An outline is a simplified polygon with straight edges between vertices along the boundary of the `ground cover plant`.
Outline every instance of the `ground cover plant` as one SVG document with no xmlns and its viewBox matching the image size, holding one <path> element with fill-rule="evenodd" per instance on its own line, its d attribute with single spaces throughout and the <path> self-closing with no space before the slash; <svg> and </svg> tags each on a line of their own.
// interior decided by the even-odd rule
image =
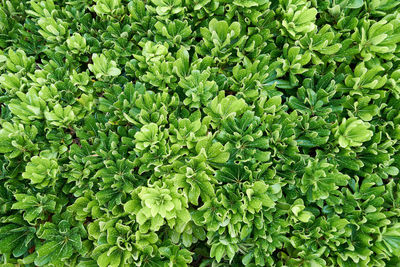
<svg viewBox="0 0 400 267">
<path fill-rule="evenodd" d="M 75 266 L 79 267 L 178 266 L 400 266 L 400 99 L 400 0 L 212 0 L 0 0 L 0 266 Z"/>
</svg>

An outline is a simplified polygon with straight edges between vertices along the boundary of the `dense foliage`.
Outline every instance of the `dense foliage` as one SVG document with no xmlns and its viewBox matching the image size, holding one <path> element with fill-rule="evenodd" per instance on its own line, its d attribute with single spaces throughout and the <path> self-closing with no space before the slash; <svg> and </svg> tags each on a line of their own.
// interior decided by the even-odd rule
<svg viewBox="0 0 400 267">
<path fill-rule="evenodd" d="M 400 260 L 400 27 L 400 0 L 41 0 L 0 0 L 0 266 L 69 266 L 86 267 L 150 266 L 400 266 Z"/>
</svg>

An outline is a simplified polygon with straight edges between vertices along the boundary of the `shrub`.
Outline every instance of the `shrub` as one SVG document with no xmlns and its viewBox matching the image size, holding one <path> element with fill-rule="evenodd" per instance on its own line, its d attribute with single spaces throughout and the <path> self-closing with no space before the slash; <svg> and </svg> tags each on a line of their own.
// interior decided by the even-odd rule
<svg viewBox="0 0 400 267">
<path fill-rule="evenodd" d="M 1 0 L 0 9 L 0 266 L 74 266 L 78 267 L 159 266 L 400 266 L 400 99 L 400 2 L 395 0 L 118 0 Z"/>
</svg>

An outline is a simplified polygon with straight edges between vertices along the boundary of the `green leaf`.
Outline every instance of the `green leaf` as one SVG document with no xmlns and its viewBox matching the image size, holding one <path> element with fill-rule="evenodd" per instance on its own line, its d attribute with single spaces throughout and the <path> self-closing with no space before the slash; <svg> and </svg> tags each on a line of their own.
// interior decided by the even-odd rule
<svg viewBox="0 0 400 267">
<path fill-rule="evenodd" d="M 345 7 L 355 9 L 362 7 L 364 3 L 363 4 L 363 0 L 349 0 L 346 5 Z"/>
<path fill-rule="evenodd" d="M 19 257 L 27 252 L 30 247 L 34 245 L 32 242 L 35 237 L 35 227 L 20 226 L 13 224 L 8 224 L 0 226 L 0 253 L 5 255 L 11 253 L 16 257 Z"/>
</svg>

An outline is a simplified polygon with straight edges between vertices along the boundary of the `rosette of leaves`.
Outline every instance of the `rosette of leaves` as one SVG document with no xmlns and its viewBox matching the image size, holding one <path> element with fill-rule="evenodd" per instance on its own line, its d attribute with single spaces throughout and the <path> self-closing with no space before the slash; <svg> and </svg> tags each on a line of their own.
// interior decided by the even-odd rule
<svg viewBox="0 0 400 267">
<path fill-rule="evenodd" d="M 4 74 L 0 76 L 0 83 L 2 86 L 2 90 L 0 91 L 4 91 L 7 92 L 7 95 L 1 96 L 1 99 L 8 100 L 11 96 L 15 96 L 17 92 L 22 91 L 26 91 L 25 87 L 26 88 L 28 84 L 25 77 L 24 78 L 21 74 L 17 74 L 7 73 L 9 74 Z"/>
<path fill-rule="evenodd" d="M 12 73 L 28 73 L 33 72 L 34 62 L 35 62 L 34 57 L 28 57 L 25 52 L 25 51 L 21 49 L 15 50 L 17 51 L 10 50 L 6 59 L 5 65 L 8 71 Z"/>
<path fill-rule="evenodd" d="M 214 260 L 219 263 L 223 259 L 227 261 L 228 259 L 230 264 L 232 261 L 239 248 L 237 244 L 237 238 L 231 238 L 223 236 L 219 236 L 220 240 L 220 241 L 214 243 L 211 247 L 210 252 L 210 256 L 216 259 Z"/>
<path fill-rule="evenodd" d="M 271 49 L 272 55 L 274 58 L 276 54 L 276 46 L 274 42 L 268 42 L 274 35 L 277 31 L 277 21 L 273 19 L 275 18 L 275 13 L 269 9 L 256 11 L 254 10 L 244 9 L 243 12 L 246 17 L 244 19 L 247 24 L 251 24 L 257 25 L 256 30 L 250 34 L 245 43 L 241 44 L 241 50 L 245 50 L 237 54 L 245 59 L 246 58 L 251 58 L 253 59 L 264 55 L 264 50 Z"/>
<path fill-rule="evenodd" d="M 134 152 L 128 154 L 128 150 L 133 150 L 134 146 L 133 142 L 135 131 L 126 132 L 120 128 L 117 132 L 111 131 L 106 131 L 98 133 L 100 141 L 96 146 L 91 146 L 86 142 L 82 142 L 81 148 L 75 146 L 74 149 L 83 159 L 78 158 L 74 159 L 75 164 L 71 164 L 71 168 L 78 166 L 80 171 L 74 171 L 67 176 L 69 181 L 74 183 L 74 190 L 76 195 L 82 194 L 82 190 L 86 190 L 82 186 L 94 189 L 96 198 L 101 206 L 106 206 L 111 209 L 115 208 L 121 201 L 126 199 L 126 195 L 130 193 L 135 187 L 143 183 L 143 179 L 131 173 L 135 167 L 134 162 L 135 159 Z"/>
<path fill-rule="evenodd" d="M 190 43 L 190 39 L 192 32 L 191 27 L 187 20 L 183 21 L 179 20 L 168 20 L 164 22 L 158 20 L 154 26 L 157 31 L 157 34 L 154 39 L 158 42 L 167 42 L 171 46 L 178 46 L 181 44 L 185 44 L 185 46 Z"/>
<path fill-rule="evenodd" d="M 7 224 L 1 223 L 0 226 L 0 252 L 4 258 L 3 257 L 4 261 L 12 255 L 15 257 L 20 257 L 27 254 L 29 249 L 35 245 L 38 241 L 35 235 L 36 230 L 35 227 L 29 226 L 22 223 L 23 219 L 15 220 L 18 222 L 5 223 Z"/>
<path fill-rule="evenodd" d="M 115 86 L 112 91 L 106 93 L 99 101 L 99 109 L 105 113 L 111 113 L 108 121 L 112 124 L 125 124 L 130 123 L 139 127 L 143 126 L 149 123 L 155 123 L 159 125 L 165 125 L 168 121 L 168 113 L 173 112 L 179 103 L 179 99 L 176 95 L 172 96 L 166 93 L 155 93 L 151 91 L 145 91 L 144 85 L 140 83 L 136 83 L 135 85 L 128 83 L 123 91 L 120 87 Z"/>
<path fill-rule="evenodd" d="M 384 18 L 378 21 L 365 19 L 361 21 L 359 28 L 356 28 L 355 32 L 351 35 L 353 40 L 358 43 L 361 52 L 361 56 L 367 61 L 376 55 L 377 56 L 389 60 L 394 57 L 394 52 L 396 51 L 397 45 L 400 41 L 400 32 L 398 28 L 399 22 L 398 18 L 394 15 L 389 15 Z"/>
<path fill-rule="evenodd" d="M 135 102 L 135 108 L 130 110 L 128 114 L 123 116 L 129 121 L 134 124 L 142 126 L 151 123 L 155 123 L 159 125 L 166 124 L 168 119 L 168 114 L 173 112 L 179 104 L 179 99 L 177 95 L 170 95 L 166 93 L 160 93 L 154 94 L 150 91 L 142 95 L 138 95 L 138 96 Z"/>
<path fill-rule="evenodd" d="M 359 148 L 357 152 L 358 159 L 361 159 L 363 164 L 359 171 L 359 175 L 363 176 L 367 176 L 372 173 L 377 174 L 380 178 L 385 179 L 389 178 L 391 176 L 396 176 L 399 172 L 398 164 L 394 164 L 394 157 L 395 151 L 393 146 L 398 142 L 392 139 L 381 131 L 375 133 L 371 140 L 371 144 L 365 145 L 365 149 Z M 380 128 L 375 126 L 375 129 Z"/>
<path fill-rule="evenodd" d="M 178 84 L 183 90 L 186 96 L 186 97 L 183 101 L 183 103 L 191 108 L 199 108 L 203 105 L 205 105 L 213 98 L 217 95 L 218 90 L 218 86 L 215 81 L 210 79 L 211 74 L 209 70 L 201 71 L 197 70 L 193 70 L 190 75 L 185 77 L 180 80 Z"/>
<path fill-rule="evenodd" d="M 235 192 L 232 187 L 226 186 L 218 192 L 221 198 L 221 204 L 226 210 L 223 221 L 217 231 L 207 224 L 208 234 L 207 233 L 208 243 L 212 244 L 210 255 L 214 257 L 216 261 L 227 260 L 231 263 L 236 253 L 244 253 L 254 246 L 247 246 L 253 227 L 248 224 L 252 220 L 255 224 L 254 235 L 254 239 L 261 236 L 265 237 L 264 226 L 264 220 L 269 220 L 263 217 L 263 212 L 273 208 L 275 202 L 279 197 L 280 187 L 266 185 L 263 181 L 257 181 L 253 183 L 244 183 L 240 190 Z M 220 213 L 210 213 L 206 212 L 208 219 L 214 220 L 214 223 L 218 223 L 218 216 L 223 215 Z M 264 243 L 264 249 L 272 251 L 274 245 L 283 244 L 276 240 L 274 244 Z M 241 191 L 246 194 L 246 198 L 241 200 Z M 193 217 L 195 221 L 199 219 L 197 217 Z M 217 209 L 215 212 L 222 211 Z M 239 242 L 239 236 L 242 241 Z M 242 259 L 245 261 L 251 259 Z M 211 218 L 208 215 L 213 215 Z M 278 238 L 282 241 L 284 239 Z"/>
<path fill-rule="evenodd" d="M 169 130 L 169 139 L 172 144 L 171 148 L 174 152 L 185 148 L 191 150 L 196 146 L 198 140 L 206 136 L 208 127 L 207 126 L 208 120 L 201 121 L 201 113 L 197 111 L 193 113 L 187 118 L 181 118 L 177 120 L 171 118 L 171 122 Z"/>
<path fill-rule="evenodd" d="M 88 238 L 94 241 L 94 248 L 92 252 L 92 256 L 96 261 L 97 265 L 102 267 L 111 266 L 131 266 L 137 259 L 141 250 L 150 252 L 153 252 L 154 246 L 158 239 L 156 233 L 150 233 L 146 235 L 140 234 L 138 231 L 136 235 L 132 232 L 130 225 L 121 220 L 109 218 L 104 218 L 91 222 L 88 226 Z"/>
<path fill-rule="evenodd" d="M 74 111 L 72 106 L 69 106 L 63 107 L 59 104 L 56 104 L 51 111 L 45 111 L 44 115 L 49 124 L 52 125 L 60 127 L 70 127 L 71 124 L 75 121 L 77 116 L 76 115 Z"/>
<path fill-rule="evenodd" d="M 28 157 L 38 152 L 39 150 L 39 145 L 34 142 L 36 138 L 38 133 L 38 129 L 34 126 L 25 126 L 22 124 L 12 124 L 9 122 L 5 122 L 1 125 L 0 134 L 0 153 L 5 154 L 6 157 L 10 159 L 16 158 L 21 155 L 24 157 Z"/>
<path fill-rule="evenodd" d="M 274 251 L 280 247 L 285 246 L 289 241 L 287 237 L 283 234 L 288 230 L 288 223 L 279 218 L 275 218 L 272 220 L 266 220 L 261 216 L 256 218 L 256 225 L 252 226 L 244 225 L 240 233 L 240 236 L 242 240 L 238 245 L 242 251 L 243 255 L 244 255 L 241 260 L 241 264 L 248 266 L 254 265 L 257 266 L 264 266 L 268 264 L 273 265 L 276 261 L 270 256 Z"/>
<path fill-rule="evenodd" d="M 75 33 L 67 39 L 67 45 L 70 51 L 74 54 L 82 54 L 86 52 L 88 48 L 87 47 L 87 43 L 85 38 L 78 33 Z"/>
<path fill-rule="evenodd" d="M 223 166 L 228 160 L 230 156 L 229 152 L 225 150 L 224 146 L 220 142 L 215 142 L 212 135 L 208 134 L 207 136 L 200 139 L 196 145 L 195 150 L 197 155 L 196 158 L 200 160 L 205 162 L 209 167 L 213 168 L 217 168 Z"/>
<path fill-rule="evenodd" d="M 311 117 L 307 114 L 308 115 L 304 115 L 299 123 L 298 131 L 296 139 L 297 142 L 300 147 L 306 148 L 323 147 L 328 141 L 330 137 L 332 129 L 332 125 L 326 122 L 323 118 L 319 117 Z"/>
<path fill-rule="evenodd" d="M 83 194 L 83 192 L 94 187 L 98 183 L 96 183 L 91 179 L 96 172 L 99 165 L 103 166 L 101 158 L 96 157 L 96 148 L 98 144 L 93 147 L 85 140 L 80 140 L 80 146 L 76 144 L 72 144 L 69 153 L 69 163 L 65 165 L 67 171 L 61 175 L 66 178 L 68 183 L 67 187 L 71 193 L 78 197 Z M 104 138 L 103 136 L 100 137 Z"/>
<path fill-rule="evenodd" d="M 281 254 L 282 260 L 282 264 L 286 264 L 296 266 L 300 266 L 303 264 L 307 266 L 324 266 L 328 263 L 324 260 L 324 253 L 327 249 L 323 248 L 316 250 L 311 250 L 293 249 L 292 246 L 289 250 L 288 248 L 288 253 L 283 253 Z"/>
<path fill-rule="evenodd" d="M 95 0 L 94 2 L 96 3 L 92 8 L 96 13 L 97 14 L 101 16 L 108 15 L 112 17 L 117 17 L 124 13 L 124 7 L 121 2 L 121 0 Z"/>
<path fill-rule="evenodd" d="M 94 176 L 95 180 L 97 178 L 102 179 L 99 183 L 99 192 L 96 193 L 96 198 L 100 205 L 105 206 L 111 210 L 124 202 L 129 194 L 138 186 L 144 183 L 143 179 L 140 178 L 133 174 L 135 164 L 128 158 L 124 158 L 120 155 L 104 160 L 104 167 L 99 169 Z M 108 158 L 104 154 L 99 155 Z"/>
<path fill-rule="evenodd" d="M 334 135 L 337 139 L 340 146 L 344 148 L 355 146 L 361 146 L 363 142 L 369 141 L 374 133 L 370 129 L 370 124 L 354 117 L 348 119 L 344 118 L 343 119 L 340 125 L 336 126 Z"/>
<path fill-rule="evenodd" d="M 121 72 L 119 68 L 117 68 L 116 62 L 107 58 L 104 54 L 93 54 L 92 58 L 93 64 L 88 64 L 88 69 L 95 74 L 96 79 L 100 79 L 103 77 L 108 77 L 117 76 L 121 74 Z"/>
<path fill-rule="evenodd" d="M 177 244 L 182 244 L 186 248 L 190 248 L 193 244 L 197 244 L 206 239 L 206 233 L 203 227 L 199 226 L 198 226 L 191 221 L 186 224 L 185 228 L 182 232 L 178 232 L 172 229 L 170 230 L 168 234 L 172 243 Z"/>
<path fill-rule="evenodd" d="M 225 228 L 229 222 L 229 220 L 227 220 L 227 216 L 228 210 L 224 207 L 222 203 L 221 194 L 218 194 L 217 196 L 206 202 L 200 207 L 194 211 L 191 215 L 193 221 L 196 225 L 205 227 L 207 231 L 211 231 L 216 232 L 220 229 Z"/>
<path fill-rule="evenodd" d="M 264 136 L 266 125 L 262 125 L 262 119 L 254 115 L 253 111 L 247 111 L 239 117 L 229 117 L 223 121 L 221 130 L 217 136 L 217 140 L 224 144 L 227 151 L 229 151 L 231 155 L 231 160 L 237 163 L 244 164 L 251 169 L 255 169 L 259 165 L 263 164 L 269 161 L 271 152 L 268 151 L 269 146 L 269 142 L 268 138 Z"/>
<path fill-rule="evenodd" d="M 251 182 L 255 179 L 254 174 L 249 168 L 243 165 L 239 164 L 227 164 L 227 165 L 216 171 L 215 177 L 218 182 L 222 184 L 228 184 L 230 188 L 242 188 L 244 184 L 246 181 Z"/>
<path fill-rule="evenodd" d="M 65 119 L 72 120 L 70 113 L 73 113 L 77 120 L 83 118 L 87 113 L 92 111 L 94 103 L 93 99 L 93 95 L 91 93 L 87 94 L 77 90 L 70 81 L 65 83 L 57 83 L 48 87 L 46 86 L 42 86 L 38 93 L 39 97 L 46 102 L 48 108 L 45 112 L 45 116 L 50 115 L 51 120 L 56 120 Z"/>
<path fill-rule="evenodd" d="M 232 68 L 232 77 L 230 77 L 230 83 L 232 84 L 229 88 L 230 91 L 237 92 L 237 95 L 243 97 L 247 100 L 248 99 L 252 99 L 252 100 L 261 95 L 260 91 L 264 89 L 266 84 L 273 83 L 277 77 L 277 75 L 282 76 L 284 75 L 284 72 L 279 69 L 280 63 L 278 62 L 270 62 L 270 57 L 263 55 L 261 55 L 254 60 L 254 62 L 247 58 L 248 57 L 244 58 L 243 64 L 238 64 Z M 272 79 L 272 81 L 268 80 Z"/>
<path fill-rule="evenodd" d="M 170 266 L 180 266 L 184 267 L 189 265 L 188 264 L 192 262 L 192 254 L 189 250 L 185 249 L 183 249 L 177 245 L 170 244 L 166 243 L 165 246 L 159 248 L 159 252 L 162 258 L 166 258 L 167 259 L 166 263 Z"/>
<path fill-rule="evenodd" d="M 194 1 L 190 3 L 190 9 L 189 9 L 191 16 L 192 16 L 198 20 L 200 20 L 213 15 L 216 14 L 220 14 L 222 13 L 220 9 L 220 4 L 217 2 L 209 0 L 202 0 L 196 2 Z"/>
<path fill-rule="evenodd" d="M 245 210 L 250 213 L 256 213 L 262 210 L 267 210 L 274 207 L 276 202 L 281 196 L 281 189 L 279 183 L 271 186 L 267 184 L 263 181 L 257 181 L 252 184 L 244 186 L 247 197 L 244 200 Z"/>
<path fill-rule="evenodd" d="M 248 202 L 243 198 L 245 189 L 251 187 L 251 183 L 249 181 L 248 183 L 238 184 L 226 184 L 221 188 L 217 190 L 217 195 L 219 195 L 221 199 L 221 203 L 227 211 L 225 218 L 225 222 L 230 222 L 227 224 L 224 223 L 220 229 L 216 232 L 210 231 L 208 232 L 207 237 L 211 244 L 211 241 L 218 242 L 218 240 L 213 239 L 219 235 L 228 238 L 235 243 L 239 241 L 238 237 L 242 227 L 243 227 L 243 224 L 248 224 L 250 220 L 258 221 L 260 213 L 250 212 L 246 212 Z M 251 198 L 251 194 L 254 192 L 251 192 L 249 197 Z M 269 195 L 265 198 L 268 199 Z"/>
<path fill-rule="evenodd" d="M 384 227 L 383 231 L 379 237 L 380 242 L 378 242 L 374 248 L 374 251 L 379 251 L 379 253 L 385 254 L 386 258 L 386 259 L 390 259 L 394 256 L 395 257 L 399 257 L 399 253 L 398 249 L 400 245 L 399 236 L 400 238 L 400 226 L 397 222 L 391 226 L 387 227 Z"/>
<path fill-rule="evenodd" d="M 319 217 L 314 222 L 307 224 L 305 228 L 304 225 L 298 224 L 294 226 L 295 236 L 291 237 L 290 242 L 296 250 L 298 258 L 293 260 L 294 259 L 288 261 L 295 264 L 295 262 L 299 263 L 303 260 L 320 264 L 326 264 L 326 261 L 321 261 L 312 256 L 315 255 L 329 255 L 331 264 L 337 264 L 336 258 L 340 257 L 340 253 L 341 247 L 347 246 L 347 239 L 351 237 L 352 231 L 348 220 L 341 218 L 337 215 L 333 215 L 327 218 L 325 217 Z M 305 247 L 309 247 L 306 253 L 300 253 Z"/>
<path fill-rule="evenodd" d="M 346 97 L 346 102 L 343 102 L 343 106 L 347 111 L 349 115 L 349 117 L 358 117 L 363 120 L 366 121 L 370 121 L 376 116 L 379 114 L 380 108 L 376 104 L 372 104 L 375 102 L 368 96 L 363 96 L 358 98 Z"/>
<path fill-rule="evenodd" d="M 130 28 L 127 24 L 122 24 L 122 25 L 117 22 L 114 22 L 107 27 L 107 31 L 102 34 L 102 39 L 106 40 L 104 44 L 108 47 L 113 46 L 112 50 L 107 51 L 112 58 L 116 57 L 118 54 L 118 65 L 124 65 L 129 61 L 129 57 L 135 52 L 137 47 L 134 43 L 129 41 L 131 36 L 133 35 L 131 26 Z M 123 15 L 120 19 L 125 19 L 127 15 Z M 119 80 L 121 82 L 121 76 Z M 122 75 L 125 76 L 125 73 Z"/>
<path fill-rule="evenodd" d="M 139 229 L 142 233 L 146 233 L 149 231 L 158 231 L 162 226 L 167 224 L 168 226 L 178 232 L 182 232 L 184 230 L 185 226 L 191 219 L 190 213 L 187 209 L 188 205 L 186 198 L 177 191 L 175 187 L 171 189 L 166 188 L 165 186 L 156 185 L 153 187 L 140 187 L 133 192 L 132 199 L 125 203 L 124 207 L 125 211 L 135 216 L 136 220 L 139 225 Z"/>
<path fill-rule="evenodd" d="M 208 104 L 204 111 L 208 116 L 210 116 L 212 121 L 211 124 L 213 128 L 217 128 L 222 122 L 226 118 L 233 116 L 238 116 L 243 113 L 248 109 L 248 106 L 244 100 L 245 99 L 239 99 L 232 95 L 225 96 L 225 92 L 221 92 Z"/>
<path fill-rule="evenodd" d="M 21 34 L 17 31 L 23 28 L 20 22 L 25 18 L 25 13 L 21 8 L 23 5 L 16 3 L 7 6 L 3 6 L 0 10 L 0 18 L 2 31 L 5 33 L 0 40 L 0 47 L 3 49 L 9 47 L 9 40 L 15 38 L 16 40 L 19 34 Z M 10 19 L 11 14 L 18 15 Z"/>
<path fill-rule="evenodd" d="M 253 28 L 255 31 L 248 35 L 247 41 L 241 46 L 242 50 L 244 48 L 245 53 L 238 52 L 239 57 L 246 55 L 250 58 L 254 58 L 259 55 L 267 46 L 271 49 L 274 45 L 273 42 L 267 42 L 267 40 L 277 33 L 277 26 L 279 22 L 275 20 L 275 12 L 270 9 L 271 3 L 263 0 L 259 1 L 235 1 L 226 5 L 226 16 L 230 18 L 238 15 L 243 26 L 257 26 Z"/>
<path fill-rule="evenodd" d="M 158 62 L 151 65 L 145 75 L 141 76 L 141 80 L 150 84 L 153 86 L 157 87 L 161 90 L 165 92 L 170 88 L 175 89 L 177 86 L 177 79 L 174 73 L 174 65 L 172 61 L 168 62 L 164 61 L 162 62 Z"/>
<path fill-rule="evenodd" d="M 33 1 L 30 3 L 33 10 L 26 10 L 27 13 L 33 16 L 38 17 L 49 15 L 50 15 L 53 13 L 58 13 L 59 11 L 59 7 L 54 4 L 54 1 L 45 1 L 38 3 L 37 3 L 34 1 Z"/>
<path fill-rule="evenodd" d="M 314 214 L 309 210 L 307 210 L 303 199 L 297 199 L 292 203 L 291 204 L 285 203 L 280 203 L 279 207 L 287 212 L 288 216 L 288 220 L 295 224 L 296 223 L 305 223 L 312 222 L 315 218 Z"/>
<path fill-rule="evenodd" d="M 61 220 L 57 223 L 47 222 L 40 227 L 37 233 L 37 236 L 42 239 L 48 241 L 36 248 L 36 257 L 34 263 L 38 266 L 43 266 L 48 264 L 51 262 L 55 264 L 61 264 L 64 260 L 69 259 L 75 254 L 81 253 L 82 245 L 82 240 L 86 235 L 84 228 L 77 226 L 73 226 L 66 220 Z"/>
<path fill-rule="evenodd" d="M 237 62 L 240 58 L 236 58 L 234 53 L 234 49 L 244 43 L 246 39 L 246 35 L 241 35 L 241 26 L 239 22 L 234 22 L 229 25 L 225 20 L 219 21 L 215 18 L 209 21 L 208 28 L 204 27 L 201 28 L 200 31 L 203 38 L 201 46 L 196 46 L 196 52 L 200 55 L 211 55 L 214 59 L 215 63 L 223 65 L 227 63 L 228 59 L 232 62 Z"/>
<path fill-rule="evenodd" d="M 193 66 L 191 66 L 190 62 L 191 62 L 189 53 L 189 49 L 184 47 L 182 47 L 174 54 L 175 60 L 173 63 L 173 73 L 182 80 L 184 77 L 189 76 L 190 72 L 190 70 L 194 70 L 196 69 L 201 70 L 205 70 L 206 65 L 205 67 L 204 65 L 200 67 L 198 66 L 198 62 L 200 62 L 203 60 L 199 60 L 195 59 L 191 61 L 193 62 Z M 210 65 L 210 61 L 208 59 L 208 66 Z"/>
<path fill-rule="evenodd" d="M 340 208 L 342 210 L 345 217 L 349 222 L 349 226 L 353 233 L 353 243 L 348 242 L 344 248 L 340 253 L 340 257 L 337 258 L 339 265 L 345 265 L 346 263 L 358 261 L 364 264 L 372 264 L 377 265 L 382 264 L 384 259 L 393 255 L 391 249 L 398 247 L 397 240 L 390 244 L 386 243 L 389 249 L 384 252 L 380 257 L 373 257 L 374 245 L 371 248 L 371 244 L 375 244 L 379 247 L 382 241 L 374 242 L 372 241 L 391 224 L 387 214 L 383 209 L 382 205 L 384 201 L 382 195 L 384 192 L 384 185 L 380 182 L 378 177 L 371 176 L 364 178 L 362 182 L 358 184 L 359 178 L 352 179 L 349 184 L 351 188 L 344 191 L 344 201 Z"/>
<path fill-rule="evenodd" d="M 334 165 L 329 163 L 325 160 L 317 160 L 309 160 L 307 165 L 304 170 L 304 173 L 301 179 L 301 185 L 300 187 L 303 193 L 306 194 L 308 201 L 312 202 L 325 199 L 329 197 L 330 193 L 336 190 L 340 187 L 346 186 L 350 177 L 346 175 L 341 173 L 336 169 Z"/>
<path fill-rule="evenodd" d="M 46 134 L 46 138 L 49 143 L 50 147 L 50 150 L 58 153 L 59 154 L 64 156 L 67 151 L 68 151 L 68 147 L 74 142 L 77 142 L 77 139 L 72 137 L 74 136 L 67 131 L 63 131 L 61 132 L 54 129 L 52 129 Z M 71 127 L 67 130 L 71 131 Z"/>
<path fill-rule="evenodd" d="M 400 3 L 396 2 L 398 1 L 390 0 L 380 0 L 369 3 L 367 2 L 368 7 L 374 15 L 379 16 L 384 16 L 387 14 L 391 14 Z"/>
<path fill-rule="evenodd" d="M 88 86 L 90 78 L 89 75 L 88 71 L 82 72 L 79 73 L 74 70 L 73 69 L 71 76 L 70 74 L 70 79 L 73 85 L 78 87 L 81 91 L 88 93 L 93 93 L 93 88 L 89 88 Z"/>
<path fill-rule="evenodd" d="M 137 155 L 137 159 L 139 168 L 139 173 L 141 173 L 152 170 L 158 170 L 163 164 L 164 159 L 168 156 L 170 152 L 170 148 L 167 143 L 168 133 L 167 129 L 163 129 L 153 122 L 142 127 L 141 130 L 136 133 L 134 141 L 135 143 L 135 151 Z"/>
<path fill-rule="evenodd" d="M 168 17 L 173 15 L 177 15 L 183 12 L 184 12 L 185 8 L 183 5 L 183 1 L 179 0 L 152 0 L 151 3 L 155 6 L 149 5 L 148 8 L 149 10 L 154 12 L 158 15 L 162 17 Z"/>
<path fill-rule="evenodd" d="M 22 210 L 23 214 L 23 218 L 31 225 L 35 225 L 37 220 L 45 221 L 51 213 L 56 213 L 61 211 L 61 205 L 57 201 L 57 197 L 54 195 L 42 195 L 38 192 L 36 195 L 26 194 L 14 194 L 16 201 L 12 206 L 12 209 Z"/>
<path fill-rule="evenodd" d="M 339 36 L 335 34 L 334 30 L 331 30 L 331 26 L 327 24 L 323 27 L 317 32 L 312 32 L 308 33 L 298 41 L 301 48 L 307 50 L 311 51 L 311 58 L 312 62 L 316 65 L 320 64 L 324 64 L 325 59 L 326 55 L 330 56 L 335 54 L 341 49 L 342 45 L 336 42 Z"/>
<path fill-rule="evenodd" d="M 148 83 L 164 91 L 167 91 L 167 86 L 175 88 L 177 79 L 173 73 L 174 61 L 175 60 L 169 51 L 169 46 L 167 42 L 161 43 L 155 43 L 151 41 L 143 41 L 138 44 L 143 47 L 139 54 L 134 54 L 135 60 L 131 61 L 127 64 L 128 70 L 129 68 L 136 69 L 141 69 L 140 73 L 135 74 L 142 82 Z M 137 67 L 134 66 L 137 64 Z"/>
<path fill-rule="evenodd" d="M 184 193 L 188 200 L 188 202 L 194 205 L 199 205 L 199 197 L 203 203 L 208 201 L 215 196 L 214 187 L 213 189 L 214 180 L 211 176 L 211 172 L 207 165 L 202 159 L 196 158 L 192 158 L 184 165 L 179 168 L 177 173 L 172 175 L 170 181 L 167 182 L 173 184 L 178 188 L 182 188 Z"/>
<path fill-rule="evenodd" d="M 387 74 L 382 75 L 385 70 L 386 69 L 375 61 L 371 61 L 369 62 L 361 62 L 355 67 L 354 72 L 350 70 L 350 68 L 346 68 L 347 75 L 344 81 L 344 83 L 339 86 L 339 90 L 349 90 L 351 95 L 363 95 L 369 96 L 375 99 L 380 98 L 381 96 L 380 90 L 385 89 L 385 85 L 387 81 Z"/>
<path fill-rule="evenodd" d="M 282 20 L 282 27 L 281 31 L 283 35 L 286 35 L 295 40 L 299 39 L 303 34 L 314 31 L 316 28 L 315 20 L 316 22 L 316 16 L 318 13 L 317 9 L 309 7 L 310 3 L 304 0 L 302 1 L 292 1 L 294 2 L 290 1 L 279 1 L 286 4 L 280 11 L 283 17 Z"/>
<path fill-rule="evenodd" d="M 304 114 L 308 114 L 312 116 L 316 115 L 319 116 L 324 117 L 328 115 L 333 112 L 335 113 L 339 112 L 343 109 L 338 102 L 334 102 L 333 99 L 336 92 L 335 88 L 336 86 L 333 73 L 327 73 L 318 80 L 316 84 L 313 79 L 305 79 L 303 83 L 305 84 L 297 90 L 297 97 L 293 96 L 289 97 L 287 104 L 289 107 Z"/>
<path fill-rule="evenodd" d="M 17 92 L 16 94 L 18 98 L 14 98 L 8 103 L 8 107 L 13 114 L 25 122 L 29 122 L 34 120 L 39 119 L 39 120 L 44 118 L 44 112 L 46 108 L 46 104 L 44 100 L 39 97 L 37 90 L 31 87 L 26 94 L 21 92 Z"/>
<path fill-rule="evenodd" d="M 36 156 L 32 157 L 30 161 L 26 166 L 25 170 L 22 174 L 22 177 L 29 180 L 34 186 L 39 189 L 43 189 L 50 186 L 54 186 L 57 180 L 59 172 L 59 166 L 57 161 L 53 155 Z"/>
<path fill-rule="evenodd" d="M 271 158 L 273 162 L 278 163 L 277 167 L 280 168 L 285 168 L 293 163 L 298 160 L 298 154 L 299 150 L 298 145 L 296 141 L 296 135 L 295 128 L 297 123 L 298 117 L 297 113 L 293 112 L 289 114 L 282 110 L 275 114 L 268 114 L 264 119 L 264 123 L 266 126 L 265 134 L 269 137 L 269 145 L 271 153 Z M 283 163 L 286 167 L 279 164 L 279 162 Z"/>
<path fill-rule="evenodd" d="M 92 192 L 88 193 L 89 191 L 86 191 L 84 195 L 77 198 L 76 199 L 73 204 L 69 205 L 67 209 L 67 211 L 71 213 L 71 215 L 75 220 L 80 221 L 84 223 L 86 223 L 92 219 L 97 219 L 103 216 L 105 214 L 104 213 L 101 209 L 100 204 L 97 200 Z"/>
<path fill-rule="evenodd" d="M 56 44 L 61 42 L 65 40 L 68 29 L 68 23 L 59 18 L 56 19 L 51 16 L 43 16 L 38 19 L 37 23 L 40 27 L 41 29 L 37 31 L 41 35 L 48 40 L 50 46 L 56 46 Z"/>
<path fill-rule="evenodd" d="M 146 4 L 142 1 L 138 0 L 134 0 L 127 3 L 127 8 L 129 15 L 129 22 L 133 31 L 139 33 L 132 36 L 132 40 L 139 41 L 142 36 L 146 35 L 147 32 L 157 21 L 153 13 L 146 10 Z"/>
<path fill-rule="evenodd" d="M 296 75 L 302 75 L 308 78 L 312 74 L 312 70 L 305 67 L 311 60 L 311 53 L 308 51 L 304 51 L 304 53 L 301 53 L 301 48 L 297 46 L 290 47 L 286 43 L 283 48 L 283 52 L 284 58 L 280 58 L 277 60 L 283 64 L 280 67 L 282 72 L 289 75 L 289 81 L 285 81 L 281 80 L 281 82 L 277 84 L 277 87 L 286 89 L 290 89 L 295 87 L 295 86 L 299 85 L 299 81 Z"/>
<path fill-rule="evenodd" d="M 254 104 L 254 111 L 256 116 L 261 117 L 265 116 L 265 114 L 274 114 L 278 113 L 282 110 L 287 109 L 287 105 L 282 105 L 282 98 L 281 94 L 277 91 L 273 90 L 275 91 L 271 91 L 271 95 L 264 96 L 260 96 L 259 100 L 255 101 L 254 100 L 253 106 Z"/>
<path fill-rule="evenodd" d="M 153 64 L 157 64 L 157 62 L 161 62 L 168 59 L 171 59 L 171 56 L 168 50 L 169 47 L 167 43 L 155 43 L 151 41 L 148 41 L 140 44 L 143 46 L 143 50 L 141 51 L 141 55 L 134 55 L 135 58 L 142 64 L 138 65 L 143 68 L 150 66 Z"/>
</svg>

